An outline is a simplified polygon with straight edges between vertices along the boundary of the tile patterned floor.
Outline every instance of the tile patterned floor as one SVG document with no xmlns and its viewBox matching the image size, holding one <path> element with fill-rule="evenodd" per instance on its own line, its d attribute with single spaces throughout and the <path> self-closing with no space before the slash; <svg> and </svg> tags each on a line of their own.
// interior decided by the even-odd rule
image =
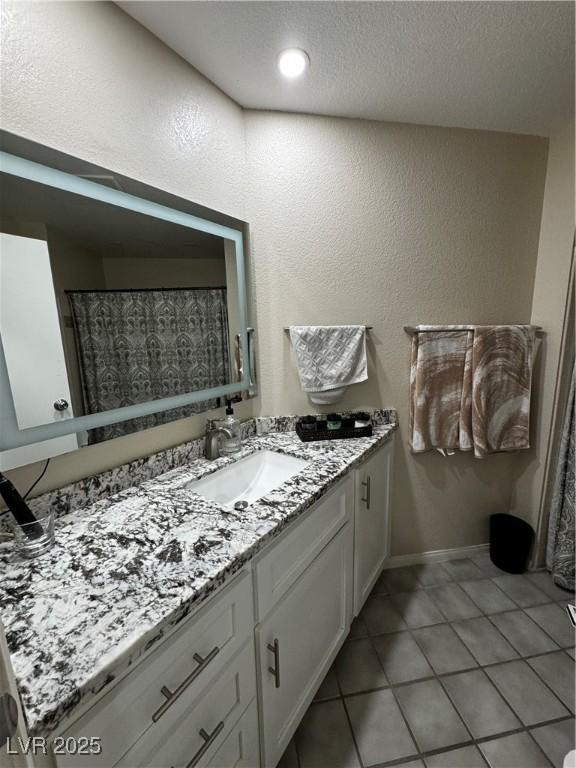
<svg viewBox="0 0 576 768">
<path fill-rule="evenodd" d="M 574 747 L 574 711 L 575 637 L 564 608 L 572 596 L 555 586 L 546 572 L 519 576 L 501 573 L 485 555 L 474 558 L 384 571 L 351 631 L 347 640 L 280 763 L 278 768 L 361 768 L 389 766 L 411 768 L 562 768 L 563 756 Z"/>
</svg>

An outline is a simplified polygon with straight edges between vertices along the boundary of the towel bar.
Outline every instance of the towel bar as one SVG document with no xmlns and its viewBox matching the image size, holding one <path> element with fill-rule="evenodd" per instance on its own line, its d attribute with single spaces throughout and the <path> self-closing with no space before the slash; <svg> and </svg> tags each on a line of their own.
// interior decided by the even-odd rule
<svg viewBox="0 0 576 768">
<path fill-rule="evenodd" d="M 370 326 L 366 325 L 365 328 L 368 331 L 373 329 L 373 326 Z M 290 330 L 290 327 L 286 326 L 285 326 L 283 330 L 287 332 L 288 331 Z"/>
<path fill-rule="evenodd" d="M 442 331 L 446 331 L 457 330 L 449 326 L 436 326 L 432 328 L 426 328 L 422 329 L 417 326 L 404 326 L 404 331 L 407 333 L 412 335 L 416 333 L 425 332 Z M 544 332 L 541 326 L 531 326 L 536 333 L 542 333 Z M 475 326 L 473 325 L 467 325 L 463 327 L 462 326 L 461 330 L 473 330 Z"/>
</svg>

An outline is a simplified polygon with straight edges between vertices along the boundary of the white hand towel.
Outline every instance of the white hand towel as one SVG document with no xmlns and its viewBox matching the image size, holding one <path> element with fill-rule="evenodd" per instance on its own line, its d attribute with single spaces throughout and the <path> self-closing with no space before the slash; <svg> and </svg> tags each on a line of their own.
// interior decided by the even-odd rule
<svg viewBox="0 0 576 768">
<path fill-rule="evenodd" d="M 302 389 L 306 392 L 313 403 L 326 404 L 338 401 L 344 393 L 347 386 L 363 381 L 367 379 L 366 333 L 365 326 L 290 326 L 290 336 L 295 354 Z"/>
</svg>

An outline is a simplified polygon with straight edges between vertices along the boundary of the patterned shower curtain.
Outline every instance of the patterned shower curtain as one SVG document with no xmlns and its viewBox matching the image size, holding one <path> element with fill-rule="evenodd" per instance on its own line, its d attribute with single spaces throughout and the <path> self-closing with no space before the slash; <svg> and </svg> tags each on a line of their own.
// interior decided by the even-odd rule
<svg viewBox="0 0 576 768">
<path fill-rule="evenodd" d="M 573 371 L 570 391 L 562 435 L 549 522 L 546 558 L 546 564 L 552 575 L 554 582 L 564 588 L 574 591 L 575 571 L 575 430 L 576 426 L 575 415 L 575 372 Z"/>
<path fill-rule="evenodd" d="M 226 288 L 77 291 L 67 292 L 71 306 L 81 382 L 84 412 L 89 414 L 223 385 L 230 382 L 229 344 Z M 90 430 L 89 443 L 99 442 L 217 407 L 215 399 Z"/>
</svg>

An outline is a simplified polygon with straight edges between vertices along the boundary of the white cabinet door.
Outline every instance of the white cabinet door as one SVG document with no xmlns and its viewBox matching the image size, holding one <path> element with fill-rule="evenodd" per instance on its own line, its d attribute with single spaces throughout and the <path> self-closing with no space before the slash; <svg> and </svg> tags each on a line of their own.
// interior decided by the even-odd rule
<svg viewBox="0 0 576 768">
<path fill-rule="evenodd" d="M 358 615 L 375 582 L 390 551 L 390 514 L 389 503 L 391 476 L 393 441 L 389 441 L 355 471 L 355 533 L 354 556 L 354 615 Z"/>
<path fill-rule="evenodd" d="M 279 760 L 348 632 L 351 618 L 353 558 L 352 526 L 347 522 L 319 554 L 256 630 L 260 677 L 260 698 L 263 752 L 263 766 L 273 768 Z"/>
</svg>

